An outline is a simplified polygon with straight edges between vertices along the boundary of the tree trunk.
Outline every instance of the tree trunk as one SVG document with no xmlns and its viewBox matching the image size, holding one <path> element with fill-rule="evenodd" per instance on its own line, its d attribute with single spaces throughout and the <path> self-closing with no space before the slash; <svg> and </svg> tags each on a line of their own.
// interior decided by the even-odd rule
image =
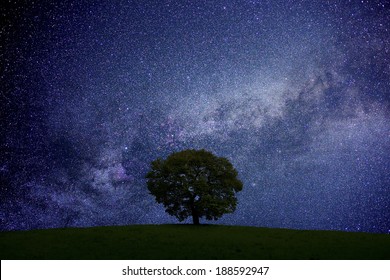
<svg viewBox="0 0 390 280">
<path fill-rule="evenodd" d="M 196 210 L 194 200 L 195 202 L 195 197 L 194 195 L 191 199 L 190 207 L 191 211 L 192 219 L 192 223 L 195 225 L 199 225 L 199 215 L 197 211 Z"/>
<path fill-rule="evenodd" d="M 198 225 L 200 224 L 199 219 L 199 217 L 197 213 L 195 212 L 197 211 L 193 211 L 192 214 L 193 223 L 194 225 Z"/>
</svg>

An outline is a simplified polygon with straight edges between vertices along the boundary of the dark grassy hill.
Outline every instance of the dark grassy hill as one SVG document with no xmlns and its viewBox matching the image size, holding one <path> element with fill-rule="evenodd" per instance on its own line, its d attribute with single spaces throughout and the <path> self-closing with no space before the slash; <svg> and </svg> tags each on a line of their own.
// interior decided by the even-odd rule
<svg viewBox="0 0 390 280">
<path fill-rule="evenodd" d="M 13 232 L 0 232 L 0 259 L 7 259 L 390 259 L 390 235 L 382 234 L 355 233 L 331 231 L 310 231 L 231 226 L 207 225 L 203 226 L 181 225 L 136 225 L 130 226 L 54 229 Z"/>
</svg>

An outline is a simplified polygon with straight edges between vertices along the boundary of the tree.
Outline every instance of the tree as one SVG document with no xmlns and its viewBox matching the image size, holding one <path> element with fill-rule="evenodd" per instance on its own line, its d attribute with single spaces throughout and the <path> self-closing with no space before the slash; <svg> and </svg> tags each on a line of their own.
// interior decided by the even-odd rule
<svg viewBox="0 0 390 280">
<path fill-rule="evenodd" d="M 167 213 L 176 217 L 180 222 L 192 215 L 193 224 L 199 224 L 199 218 L 204 217 L 208 220 L 216 220 L 226 213 L 231 213 L 236 209 L 237 201 L 235 194 L 242 189 L 242 183 L 237 177 L 238 173 L 227 159 L 222 157 L 218 157 L 205 150 L 185 150 L 170 154 L 166 160 L 159 158 L 151 163 L 151 169 L 146 176 L 148 189 L 151 194 L 155 196 L 157 202 L 164 205 Z"/>
</svg>

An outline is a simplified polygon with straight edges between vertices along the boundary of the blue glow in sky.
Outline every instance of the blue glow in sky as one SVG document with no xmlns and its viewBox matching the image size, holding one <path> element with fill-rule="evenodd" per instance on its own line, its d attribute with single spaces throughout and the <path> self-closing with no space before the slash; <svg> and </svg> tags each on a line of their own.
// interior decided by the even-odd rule
<svg viewBox="0 0 390 280">
<path fill-rule="evenodd" d="M 237 212 L 222 217 L 217 223 L 254 226 L 377 232 L 390 232 L 390 5 L 385 1 L 53 1 L 23 3 L 12 1 L 2 8 L 1 54 L 1 100 L 0 176 L 1 180 L 0 229 L 6 230 L 61 227 L 175 222 L 147 191 L 144 176 L 151 160 L 185 148 L 204 148 L 229 159 L 237 169 L 245 187 L 238 195 Z"/>
</svg>

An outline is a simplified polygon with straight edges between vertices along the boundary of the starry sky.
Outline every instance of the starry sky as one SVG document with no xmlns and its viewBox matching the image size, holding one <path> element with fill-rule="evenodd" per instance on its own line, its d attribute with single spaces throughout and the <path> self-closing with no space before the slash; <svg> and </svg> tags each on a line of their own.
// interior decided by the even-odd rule
<svg viewBox="0 0 390 280">
<path fill-rule="evenodd" d="M 236 168 L 245 187 L 238 195 L 238 206 L 235 213 L 224 216 L 216 223 L 268 227 L 376 232 L 390 233 L 390 4 L 386 1 L 346 1 L 233 0 L 89 1 L 9 1 L 1 9 L 0 180 L 0 230 L 19 230 L 40 228 L 112 225 L 176 223 L 147 191 L 144 177 L 152 160 L 186 148 L 205 149 L 229 159 Z"/>
</svg>

